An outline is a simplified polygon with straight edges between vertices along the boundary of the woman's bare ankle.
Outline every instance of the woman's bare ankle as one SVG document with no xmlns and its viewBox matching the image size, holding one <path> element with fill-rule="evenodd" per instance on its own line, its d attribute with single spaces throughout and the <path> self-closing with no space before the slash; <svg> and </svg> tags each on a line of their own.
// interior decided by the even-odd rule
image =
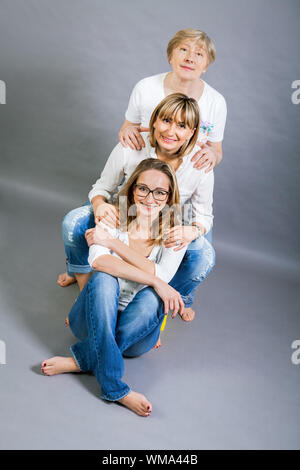
<svg viewBox="0 0 300 470">
<path fill-rule="evenodd" d="M 75 277 L 70 276 L 66 271 L 65 273 L 63 273 L 58 276 L 57 283 L 58 284 L 62 287 L 66 287 L 77 282 Z"/>
<path fill-rule="evenodd" d="M 151 413 L 152 409 L 152 405 L 151 404 L 144 395 L 141 394 L 133 391 L 130 391 L 128 395 L 118 401 L 121 404 L 125 406 L 133 411 L 140 416 L 148 417 Z"/>
</svg>

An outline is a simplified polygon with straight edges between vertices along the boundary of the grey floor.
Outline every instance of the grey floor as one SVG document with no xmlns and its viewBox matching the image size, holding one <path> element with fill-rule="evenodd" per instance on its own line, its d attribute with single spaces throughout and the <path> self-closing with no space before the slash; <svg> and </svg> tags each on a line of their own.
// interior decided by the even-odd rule
<svg viewBox="0 0 300 470">
<path fill-rule="evenodd" d="M 119 405 L 106 403 L 99 398 L 99 387 L 93 375 L 71 374 L 45 378 L 40 372 L 40 361 L 54 355 L 66 355 L 74 339 L 64 324 L 64 318 L 77 294 L 77 286 L 62 289 L 56 285 L 57 273 L 64 269 L 60 224 L 63 214 L 79 201 L 61 200 L 59 196 L 16 187 L 11 192 L 3 180 L 0 186 L 1 208 L 1 254 L 0 339 L 7 344 L 7 364 L 0 366 L 0 449 L 276 449 L 300 449 L 300 365 L 291 364 L 292 342 L 300 337 L 299 302 L 299 277 L 276 264 L 268 264 L 259 256 L 249 256 L 229 250 L 221 244 L 217 252 L 217 263 L 214 271 L 198 290 L 196 300 L 196 320 L 187 325 L 178 318 L 168 321 L 163 337 L 163 347 L 140 358 L 126 360 L 126 379 L 133 389 L 144 393 L 152 402 L 153 410 L 150 418 L 141 418 Z"/>
</svg>

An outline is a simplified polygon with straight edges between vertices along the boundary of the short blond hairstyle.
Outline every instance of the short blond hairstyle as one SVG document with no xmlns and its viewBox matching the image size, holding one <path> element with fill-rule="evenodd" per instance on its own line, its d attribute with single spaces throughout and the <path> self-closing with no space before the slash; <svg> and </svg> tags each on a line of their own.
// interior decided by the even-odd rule
<svg viewBox="0 0 300 470">
<path fill-rule="evenodd" d="M 205 49 L 208 55 L 209 64 L 208 65 L 212 64 L 215 60 L 216 54 L 216 49 L 214 43 L 205 32 L 190 28 L 189 28 L 178 31 L 174 36 L 169 42 L 167 48 L 167 53 L 168 61 L 170 62 L 174 49 L 180 45 L 184 40 L 191 39 L 196 41 L 201 47 Z"/>
<path fill-rule="evenodd" d="M 156 107 L 151 116 L 149 126 L 149 140 L 152 147 L 157 148 L 157 142 L 154 134 L 155 132 L 154 124 L 157 118 L 162 119 L 170 119 L 182 122 L 194 132 L 191 138 L 184 144 L 181 147 L 177 152 L 177 156 L 182 157 L 190 153 L 193 149 L 197 141 L 200 123 L 200 113 L 198 104 L 196 100 L 181 93 L 173 93 L 164 98 Z"/>
</svg>

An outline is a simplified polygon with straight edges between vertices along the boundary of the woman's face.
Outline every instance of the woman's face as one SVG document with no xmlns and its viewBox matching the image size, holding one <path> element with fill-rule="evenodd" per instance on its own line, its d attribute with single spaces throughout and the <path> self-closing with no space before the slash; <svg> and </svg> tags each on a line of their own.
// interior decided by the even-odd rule
<svg viewBox="0 0 300 470">
<path fill-rule="evenodd" d="M 196 41 L 192 40 L 184 40 L 173 50 L 170 62 L 175 73 L 179 77 L 184 80 L 194 80 L 198 78 L 206 71 L 209 64 L 208 55 L 205 49 L 199 45 Z"/>
<path fill-rule="evenodd" d="M 154 136 L 158 145 L 160 149 L 170 154 L 175 154 L 182 146 L 187 141 L 189 141 L 194 133 L 194 130 L 186 126 L 184 122 L 179 119 L 167 118 L 162 119 L 158 117 L 154 123 Z"/>
<path fill-rule="evenodd" d="M 153 220 L 158 217 L 159 213 L 167 203 L 169 195 L 168 194 L 170 188 L 168 175 L 156 169 L 149 169 L 140 174 L 137 180 L 133 191 L 134 199 L 137 209 L 137 215 L 149 217 Z M 148 190 L 156 191 L 153 193 Z"/>
</svg>

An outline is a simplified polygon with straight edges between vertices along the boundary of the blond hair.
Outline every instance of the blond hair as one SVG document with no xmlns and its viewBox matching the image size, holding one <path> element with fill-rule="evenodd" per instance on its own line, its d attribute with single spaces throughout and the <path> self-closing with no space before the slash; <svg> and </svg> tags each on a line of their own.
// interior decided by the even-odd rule
<svg viewBox="0 0 300 470">
<path fill-rule="evenodd" d="M 168 61 L 170 62 L 172 55 L 174 49 L 180 45 L 184 40 L 191 39 L 196 41 L 201 47 L 205 49 L 208 55 L 208 59 L 209 63 L 208 65 L 212 64 L 215 60 L 216 54 L 216 49 L 214 43 L 205 32 L 190 28 L 189 28 L 178 31 L 169 42 L 167 48 L 167 53 Z"/>
<path fill-rule="evenodd" d="M 120 230 L 127 231 L 130 225 L 136 218 L 136 214 L 132 215 L 128 209 L 135 205 L 134 198 L 134 189 L 136 182 L 141 174 L 146 171 L 154 169 L 163 173 L 169 178 L 169 192 L 166 204 L 151 227 L 152 235 L 155 234 L 155 238 L 149 239 L 149 244 L 161 244 L 166 230 L 172 228 L 176 225 L 181 224 L 181 214 L 180 199 L 176 175 L 174 170 L 171 165 L 158 159 L 149 158 L 140 162 L 119 193 L 117 198 L 116 205 L 120 208 L 122 203 L 120 198 L 125 197 L 126 199 L 126 217 L 120 218 Z"/>
<path fill-rule="evenodd" d="M 194 132 L 191 138 L 182 145 L 176 154 L 179 158 L 191 153 L 197 141 L 198 134 L 200 123 L 200 115 L 198 103 L 195 99 L 187 97 L 187 96 L 181 93 L 173 93 L 164 98 L 156 107 L 151 116 L 149 126 L 149 141 L 152 147 L 157 148 L 157 142 L 154 135 L 155 131 L 154 124 L 157 118 L 162 119 L 170 119 L 182 122 Z"/>
</svg>

